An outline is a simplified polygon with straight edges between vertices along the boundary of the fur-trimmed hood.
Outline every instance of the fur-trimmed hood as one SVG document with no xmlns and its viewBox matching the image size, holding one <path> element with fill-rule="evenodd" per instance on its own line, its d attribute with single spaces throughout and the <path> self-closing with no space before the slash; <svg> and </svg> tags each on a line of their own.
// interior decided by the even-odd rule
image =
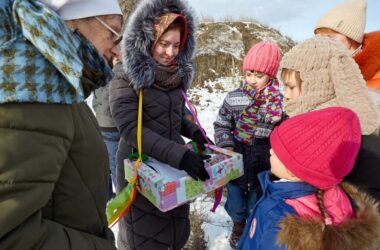
<svg viewBox="0 0 380 250">
<path fill-rule="evenodd" d="M 138 5 L 136 9 L 130 17 L 125 30 L 123 40 L 121 44 L 121 49 L 123 61 L 123 66 L 124 70 L 131 82 L 131 85 L 136 89 L 150 87 L 154 81 L 154 70 L 157 64 L 154 60 L 151 54 L 151 47 L 155 39 L 154 24 L 161 15 L 170 12 L 179 13 L 185 17 L 188 25 L 188 33 L 186 41 L 183 47 L 176 58 L 176 61 L 179 67 L 179 74 L 182 79 L 184 88 L 187 89 L 189 88 L 193 79 L 194 70 L 192 60 L 194 56 L 196 44 L 195 33 L 196 27 L 193 12 L 185 2 L 180 0 L 142 0 Z"/>
<path fill-rule="evenodd" d="M 345 183 L 342 187 L 353 200 L 356 207 L 356 218 L 349 220 L 338 226 L 333 226 L 330 229 L 326 228 L 321 220 L 308 220 L 295 216 L 288 216 L 284 218 L 280 224 L 280 230 L 277 241 L 280 244 L 284 245 L 290 250 L 300 250 L 304 249 L 313 250 L 329 249 L 340 250 L 376 250 L 380 249 L 380 215 L 378 211 L 378 205 L 374 199 L 363 193 L 353 186 Z"/>
</svg>

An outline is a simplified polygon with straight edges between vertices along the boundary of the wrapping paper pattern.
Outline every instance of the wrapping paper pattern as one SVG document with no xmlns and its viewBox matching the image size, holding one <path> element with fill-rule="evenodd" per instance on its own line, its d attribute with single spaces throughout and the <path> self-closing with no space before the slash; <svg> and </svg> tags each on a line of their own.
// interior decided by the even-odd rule
<svg viewBox="0 0 380 250">
<path fill-rule="evenodd" d="M 168 164 L 164 172 L 173 172 L 173 176 L 179 176 L 177 179 L 173 180 L 150 166 L 150 160 L 140 165 L 139 170 L 139 176 L 138 191 L 142 194 L 153 204 L 159 209 L 164 212 L 172 209 L 182 204 L 189 202 L 201 194 L 210 192 L 222 186 L 226 185 L 229 181 L 237 178 L 243 175 L 243 166 L 242 155 L 234 152 L 211 145 L 207 145 L 207 154 L 211 154 L 211 158 L 205 161 L 205 166 L 211 178 L 204 182 L 194 180 L 183 171 L 170 167 Z M 127 181 L 132 179 L 136 175 L 133 168 L 134 162 L 128 159 L 124 160 L 125 168 L 125 175 Z"/>
</svg>

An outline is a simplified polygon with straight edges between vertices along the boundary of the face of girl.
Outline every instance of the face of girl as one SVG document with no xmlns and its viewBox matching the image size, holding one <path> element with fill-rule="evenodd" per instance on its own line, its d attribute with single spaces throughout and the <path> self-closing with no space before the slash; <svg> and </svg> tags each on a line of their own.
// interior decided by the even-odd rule
<svg viewBox="0 0 380 250">
<path fill-rule="evenodd" d="M 257 90 L 259 90 L 266 86 L 266 85 L 271 79 L 272 78 L 268 75 L 267 74 L 255 71 L 245 71 L 245 81 Z"/>
<path fill-rule="evenodd" d="M 153 59 L 158 63 L 165 66 L 170 65 L 177 55 L 178 55 L 180 46 L 181 38 L 181 34 L 179 30 L 177 29 L 173 29 L 165 32 L 160 38 L 155 47 L 153 51 Z"/>
<path fill-rule="evenodd" d="M 296 78 L 295 72 L 291 73 L 289 73 L 284 76 L 286 77 L 283 77 L 283 81 L 285 88 L 285 94 L 284 98 L 287 100 L 294 100 L 300 96 L 301 96 L 302 93 L 301 88 L 301 84 L 300 80 Z"/>
<path fill-rule="evenodd" d="M 278 158 L 273 149 L 270 149 L 270 158 L 271 170 L 270 168 L 271 173 L 278 177 L 278 178 L 290 180 L 295 181 L 299 181 L 300 179 L 293 175 Z"/>
</svg>

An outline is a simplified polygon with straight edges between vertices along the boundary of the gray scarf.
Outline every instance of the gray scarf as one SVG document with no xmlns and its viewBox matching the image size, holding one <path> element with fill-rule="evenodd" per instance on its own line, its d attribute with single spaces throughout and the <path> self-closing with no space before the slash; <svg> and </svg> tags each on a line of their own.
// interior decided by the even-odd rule
<svg viewBox="0 0 380 250">
<path fill-rule="evenodd" d="M 164 66 L 160 65 L 156 65 L 156 67 L 154 71 L 154 76 L 155 80 L 151 87 L 153 87 L 163 91 L 170 91 L 179 87 L 182 83 L 180 76 L 179 77 L 178 65 Z"/>
</svg>

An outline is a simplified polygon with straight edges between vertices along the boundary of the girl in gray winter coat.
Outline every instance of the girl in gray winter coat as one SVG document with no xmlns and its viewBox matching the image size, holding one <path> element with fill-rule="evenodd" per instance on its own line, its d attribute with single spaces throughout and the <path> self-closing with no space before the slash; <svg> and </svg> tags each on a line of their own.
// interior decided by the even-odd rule
<svg viewBox="0 0 380 250">
<path fill-rule="evenodd" d="M 181 94 L 181 89 L 187 91 L 192 81 L 194 71 L 192 61 L 195 48 L 195 27 L 192 14 L 187 6 L 179 0 L 146 0 L 141 2 L 130 18 L 126 28 L 122 44 L 123 64 L 116 65 L 114 69 L 115 76 L 110 85 L 110 108 L 121 137 L 117 154 L 117 191 L 121 190 L 127 184 L 125 180 L 123 162 L 137 147 L 136 137 L 137 131 L 138 91 L 143 90 L 142 152 L 176 168 L 185 170 L 195 179 L 205 180 L 210 177 L 204 167 L 202 156 L 197 155 L 183 146 L 185 142 L 181 136 L 185 136 L 200 144 L 206 142 L 197 126 L 183 117 L 184 100 Z M 189 205 L 185 204 L 167 212 L 161 212 L 142 195 L 138 193 L 127 215 L 120 222 L 118 241 L 119 249 L 181 249 L 185 244 L 190 234 L 189 213 Z"/>
</svg>

